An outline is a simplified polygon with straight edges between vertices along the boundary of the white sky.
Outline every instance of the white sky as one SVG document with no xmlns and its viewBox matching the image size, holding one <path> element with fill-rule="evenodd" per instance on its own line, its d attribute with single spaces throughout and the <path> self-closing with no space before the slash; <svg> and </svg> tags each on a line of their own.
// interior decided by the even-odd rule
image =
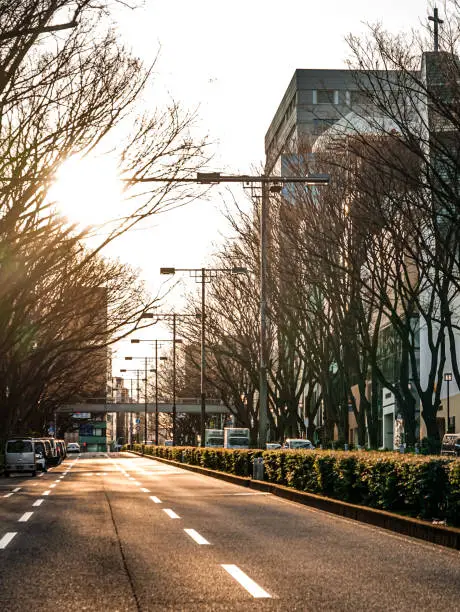
<svg viewBox="0 0 460 612">
<path fill-rule="evenodd" d="M 137 56 L 149 61 L 159 52 L 156 68 L 153 106 L 163 103 L 169 96 L 181 102 L 185 109 L 199 107 L 201 129 L 216 143 L 216 155 L 213 169 L 234 173 L 247 173 L 264 162 L 264 135 L 296 68 L 343 68 L 348 53 L 344 38 L 350 31 L 356 34 L 365 31 L 364 23 L 381 21 L 389 31 L 399 32 L 426 22 L 429 6 L 427 0 L 347 0 L 324 0 L 317 2 L 294 0 L 275 2 L 268 0 L 234 0 L 229 3 L 207 0 L 174 0 L 146 0 L 144 8 L 134 11 L 122 10 L 118 29 L 121 37 Z M 199 267 L 206 264 L 206 257 L 224 227 L 220 213 L 221 200 L 216 187 L 216 194 L 212 202 L 198 202 L 187 208 L 153 218 L 148 229 L 135 232 L 121 240 L 112 249 L 121 259 L 141 269 L 142 275 L 153 290 L 158 287 L 160 266 Z M 111 204 L 100 201 L 101 214 Z"/>
</svg>

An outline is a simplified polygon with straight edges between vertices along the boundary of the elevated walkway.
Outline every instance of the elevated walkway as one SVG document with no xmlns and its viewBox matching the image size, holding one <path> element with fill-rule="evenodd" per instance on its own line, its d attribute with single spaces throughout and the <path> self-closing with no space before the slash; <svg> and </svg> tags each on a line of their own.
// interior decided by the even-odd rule
<svg viewBox="0 0 460 612">
<path fill-rule="evenodd" d="M 115 412 L 119 413 L 144 412 L 146 407 L 145 403 L 85 403 L 65 404 L 59 407 L 57 411 L 58 414 L 81 413 L 98 413 Z M 181 398 L 176 401 L 176 413 L 201 414 L 201 403 L 200 398 Z M 210 398 L 206 403 L 206 414 L 214 415 L 217 414 L 228 414 L 229 410 L 222 404 L 218 400 Z M 158 411 L 162 413 L 172 413 L 172 403 L 158 402 Z M 151 414 L 155 412 L 155 403 L 147 403 L 147 412 Z"/>
</svg>

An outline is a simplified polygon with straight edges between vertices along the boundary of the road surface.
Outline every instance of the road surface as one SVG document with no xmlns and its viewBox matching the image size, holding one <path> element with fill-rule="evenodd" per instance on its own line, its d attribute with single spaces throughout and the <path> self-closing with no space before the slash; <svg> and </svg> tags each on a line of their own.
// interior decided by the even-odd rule
<svg viewBox="0 0 460 612">
<path fill-rule="evenodd" d="M 63 464 L 36 478 L 21 475 L 0 479 L 0 608 L 1 612 L 134 611 L 182 610 L 187 611 L 239 610 L 366 611 L 436 610 L 446 612 L 460 611 L 460 553 L 321 512 L 273 496 L 126 453 L 106 455 L 102 453 L 68 457 Z"/>
</svg>

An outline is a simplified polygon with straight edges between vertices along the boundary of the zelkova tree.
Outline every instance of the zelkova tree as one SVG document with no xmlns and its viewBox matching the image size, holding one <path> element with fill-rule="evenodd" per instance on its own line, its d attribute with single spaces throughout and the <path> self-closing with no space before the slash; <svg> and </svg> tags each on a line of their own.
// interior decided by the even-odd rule
<svg viewBox="0 0 460 612">
<path fill-rule="evenodd" d="M 27 0 L 20 3 L 0 3 L 0 318 L 1 371 L 0 398 L 1 427 L 8 430 L 36 419 L 32 414 L 76 394 L 86 378 L 90 379 L 94 360 L 101 362 L 100 351 L 139 322 L 140 313 L 150 303 L 134 273 L 123 265 L 103 259 L 99 253 L 106 244 L 150 214 L 187 201 L 190 191 L 173 193 L 172 184 L 156 184 L 139 189 L 138 180 L 149 176 L 189 176 L 203 161 L 203 142 L 194 142 L 190 135 L 194 114 L 183 114 L 174 102 L 169 108 L 149 114 L 136 112 L 137 102 L 150 81 L 152 66 L 146 68 L 119 43 L 109 21 L 110 3 L 66 0 Z M 55 214 L 48 192 L 58 167 L 73 154 L 84 155 L 103 145 L 107 136 L 116 129 L 121 129 L 118 146 L 120 172 L 126 179 L 126 214 L 110 224 L 99 244 L 84 248 L 85 232 L 78 233 Z M 96 305 L 94 295 L 100 290 L 105 297 Z M 103 323 L 100 318 L 101 309 L 107 311 Z"/>
<path fill-rule="evenodd" d="M 348 412 L 351 405 L 358 427 L 358 443 L 363 446 L 366 441 L 366 425 L 369 435 L 369 442 L 372 447 L 378 446 L 378 423 L 376 408 L 366 392 L 370 361 L 362 335 L 372 337 L 378 330 L 377 319 L 373 319 L 371 305 L 362 293 L 361 272 L 364 261 L 364 244 L 360 235 L 372 231 L 371 226 L 359 220 L 347 206 L 350 199 L 350 186 L 346 176 L 339 170 L 334 171 L 326 157 L 321 161 L 331 174 L 331 183 L 327 190 L 319 192 L 314 189 L 292 189 L 283 195 L 282 204 L 283 267 L 281 275 L 282 283 L 290 289 L 287 295 L 291 301 L 292 316 L 296 317 L 298 329 L 305 329 L 302 349 L 303 355 L 309 355 L 309 370 L 315 374 L 310 378 L 307 388 L 311 394 L 316 384 L 315 398 L 321 399 L 324 409 L 323 439 L 332 440 L 335 427 L 340 442 L 348 442 Z M 287 159 L 291 158 L 293 167 L 288 170 L 297 174 L 309 173 L 311 142 L 297 143 L 297 152 L 295 156 L 286 152 Z"/>
<path fill-rule="evenodd" d="M 401 364 L 394 390 L 410 432 L 413 426 L 414 389 L 420 399 L 427 435 L 437 440 L 439 436 L 437 417 L 445 361 L 448 354 L 456 380 L 460 383 L 456 345 L 458 341 L 459 243 L 459 135 L 460 66 L 458 58 L 458 26 L 459 8 L 457 2 L 447 2 L 447 13 L 440 34 L 440 50 L 424 51 L 434 46 L 427 37 L 414 33 L 412 37 L 392 36 L 378 26 L 370 28 L 369 36 L 364 39 L 350 37 L 349 42 L 353 57 L 351 62 L 356 71 L 356 80 L 368 102 L 354 112 L 367 127 L 365 131 L 347 128 L 347 149 L 356 161 L 350 172 L 361 193 L 368 194 L 368 207 L 362 211 L 374 218 L 379 215 L 382 232 L 392 250 L 389 285 L 381 294 L 386 316 L 400 343 Z M 420 342 L 423 346 L 424 363 L 419 360 Z M 369 138 L 369 133 L 379 134 L 379 138 Z M 373 198 L 380 204 L 373 206 Z"/>
</svg>

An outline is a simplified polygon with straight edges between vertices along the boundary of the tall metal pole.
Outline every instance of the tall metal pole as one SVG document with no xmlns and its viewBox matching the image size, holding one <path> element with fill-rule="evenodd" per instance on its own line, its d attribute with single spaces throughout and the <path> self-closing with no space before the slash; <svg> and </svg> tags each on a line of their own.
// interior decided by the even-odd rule
<svg viewBox="0 0 460 612">
<path fill-rule="evenodd" d="M 173 432 L 173 446 L 177 445 L 176 444 L 176 312 L 173 315 L 173 395 L 172 416 L 173 424 L 172 422 Z"/>
<path fill-rule="evenodd" d="M 159 424 L 158 401 L 158 342 L 159 341 L 155 340 L 155 443 L 157 447 L 159 443 L 159 436 L 158 438 L 159 430 Z"/>
<path fill-rule="evenodd" d="M 144 387 L 144 406 L 145 404 L 144 413 L 145 420 L 144 425 L 144 444 L 148 443 L 147 442 L 148 436 L 148 424 L 147 426 L 148 421 L 147 420 L 148 416 L 147 412 L 148 410 L 147 395 L 147 357 L 145 357 L 145 364 L 144 372 L 145 370 Z"/>
<path fill-rule="evenodd" d="M 133 414 L 132 410 L 129 414 L 129 434 L 130 442 L 128 443 L 132 444 L 133 442 Z M 133 386 L 134 379 L 131 379 L 130 383 L 131 389 L 131 403 L 134 399 Z"/>
<path fill-rule="evenodd" d="M 449 384 L 450 386 L 450 380 L 448 377 L 447 382 L 447 433 L 450 433 L 450 389 Z"/>
<path fill-rule="evenodd" d="M 202 287 L 201 304 L 201 373 L 200 380 L 201 402 L 201 447 L 205 446 L 206 409 L 205 375 L 206 364 L 205 353 L 205 280 L 206 268 L 201 268 L 201 283 Z"/>
<path fill-rule="evenodd" d="M 259 437 L 258 444 L 259 448 L 265 448 L 267 431 L 268 417 L 268 395 L 267 372 L 267 331 L 266 320 L 267 298 L 267 227 L 268 205 L 268 183 L 262 182 L 262 192 L 260 216 L 260 361 L 259 384 Z"/>
<path fill-rule="evenodd" d="M 140 400 L 140 371 L 138 368 L 137 373 L 137 404 L 139 404 Z M 139 408 L 137 408 L 136 417 L 136 441 L 138 444 L 139 440 L 139 436 L 138 423 L 137 423 L 139 415 Z"/>
</svg>

